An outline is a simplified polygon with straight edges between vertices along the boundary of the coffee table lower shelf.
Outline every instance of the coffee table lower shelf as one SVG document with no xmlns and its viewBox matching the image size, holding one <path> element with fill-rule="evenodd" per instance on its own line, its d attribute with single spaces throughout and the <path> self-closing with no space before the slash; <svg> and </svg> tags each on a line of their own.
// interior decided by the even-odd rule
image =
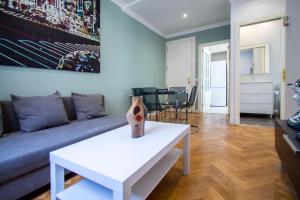
<svg viewBox="0 0 300 200">
<path fill-rule="evenodd" d="M 153 190 L 156 186 L 168 172 L 176 162 L 182 154 L 182 150 L 177 148 L 173 148 L 170 152 L 165 155 L 161 160 L 140 179 L 132 188 L 132 192 L 131 199 L 134 200 L 144 200 Z M 96 183 L 86 179 L 84 179 L 63 191 L 57 194 L 57 198 L 60 200 L 80 200 L 84 199 L 93 200 L 105 199 L 106 200 L 113 200 L 113 192 L 109 189 L 102 186 Z"/>
</svg>

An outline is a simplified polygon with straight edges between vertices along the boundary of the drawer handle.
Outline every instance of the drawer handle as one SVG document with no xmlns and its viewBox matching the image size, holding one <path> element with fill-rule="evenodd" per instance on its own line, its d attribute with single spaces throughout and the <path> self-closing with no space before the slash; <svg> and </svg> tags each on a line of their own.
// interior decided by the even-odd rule
<svg viewBox="0 0 300 200">
<path fill-rule="evenodd" d="M 300 152 L 300 151 L 292 142 L 288 136 L 289 135 L 283 134 L 283 137 L 284 139 L 288 144 L 292 150 L 295 154 Z"/>
</svg>

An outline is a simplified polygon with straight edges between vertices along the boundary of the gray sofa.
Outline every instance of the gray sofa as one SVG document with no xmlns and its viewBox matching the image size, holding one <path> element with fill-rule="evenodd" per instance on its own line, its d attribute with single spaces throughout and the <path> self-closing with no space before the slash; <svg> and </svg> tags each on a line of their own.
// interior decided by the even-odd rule
<svg viewBox="0 0 300 200">
<path fill-rule="evenodd" d="M 30 133 L 25 133 L 20 131 L 18 121 L 11 102 L 9 101 L 4 101 L 0 102 L 2 106 L 3 111 L 4 132 L 6 136 L 0 138 L 0 199 L 10 200 L 19 198 L 40 188 L 50 183 L 49 152 L 54 150 L 71 144 L 100 134 L 127 124 L 125 118 L 108 116 L 93 119 L 85 121 L 76 121 L 76 114 L 71 97 L 63 97 L 63 101 L 68 117 L 71 122 L 70 124 L 34 132 Z"/>
</svg>

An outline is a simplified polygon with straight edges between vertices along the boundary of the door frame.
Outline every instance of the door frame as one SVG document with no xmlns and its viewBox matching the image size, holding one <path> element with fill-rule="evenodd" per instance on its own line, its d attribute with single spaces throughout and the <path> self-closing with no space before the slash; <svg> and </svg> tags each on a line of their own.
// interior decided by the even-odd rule
<svg viewBox="0 0 300 200">
<path fill-rule="evenodd" d="M 211 92 L 211 53 L 206 47 L 202 47 L 204 48 L 201 48 L 201 52 L 202 58 L 201 62 L 202 66 L 202 73 L 201 82 L 203 86 L 202 89 L 202 112 L 204 112 L 210 110 Z M 209 83 L 208 86 L 204 87 L 205 86 L 204 83 Z M 208 105 L 204 104 L 205 102 L 208 103 L 210 104 Z M 205 90 L 206 87 L 208 87 L 208 91 Z M 206 58 L 203 57 L 204 54 L 206 54 L 205 56 Z M 207 55 L 209 60 L 207 61 Z M 207 66 L 207 62 L 210 63 Z M 209 95 L 209 97 L 206 96 Z M 209 110 L 208 108 L 209 106 Z M 207 101 L 208 99 L 208 102 Z"/>
<path fill-rule="evenodd" d="M 165 70 L 165 78 L 166 78 L 165 82 L 165 86 L 168 87 L 167 83 L 168 83 L 167 77 L 168 69 L 168 47 L 169 45 L 179 43 L 185 41 L 191 41 L 192 43 L 192 53 L 191 62 L 192 64 L 190 74 L 190 79 L 191 89 L 194 83 L 195 85 L 195 61 L 195 57 L 196 39 L 194 35 L 193 37 L 191 37 L 180 39 L 170 41 L 166 42 L 166 53 Z M 191 110 L 194 110 L 194 106 L 193 109 Z M 189 91 L 188 91 L 189 93 L 191 92 Z"/>
<path fill-rule="evenodd" d="M 214 42 L 207 43 L 201 44 L 198 45 L 198 81 L 199 79 L 198 83 L 200 90 L 198 90 L 198 112 L 203 112 L 203 97 L 204 99 L 203 92 L 203 58 L 202 49 L 208 46 L 210 46 L 227 43 L 229 46 L 230 44 L 230 39 L 226 40 L 222 40 Z M 229 91 L 229 83 L 228 74 L 230 73 L 227 73 L 227 94 Z M 227 72 L 229 72 L 228 70 L 230 70 L 230 63 L 228 59 L 227 58 Z M 227 57 L 229 56 L 230 52 L 227 52 Z M 227 105 L 229 108 L 229 101 L 227 101 Z M 230 96 L 228 95 L 227 95 L 228 97 Z"/>
<path fill-rule="evenodd" d="M 233 31 L 231 45 L 231 58 L 230 65 L 232 66 L 230 72 L 230 104 L 229 108 L 230 118 L 230 123 L 236 125 L 240 125 L 240 66 L 239 68 L 240 60 L 240 27 L 265 22 L 275 20 L 281 20 L 283 25 L 285 14 L 281 13 L 275 15 L 260 17 L 252 19 L 240 21 L 236 22 L 231 25 L 233 25 L 232 29 Z M 282 25 L 281 32 L 281 49 L 280 62 L 282 70 L 285 66 L 286 61 L 285 60 L 285 56 L 286 30 L 285 26 Z M 285 108 L 284 104 L 285 100 L 285 84 L 281 77 L 281 89 L 280 94 L 281 92 L 280 105 L 281 105 L 280 109 L 280 119 L 284 118 Z"/>
</svg>

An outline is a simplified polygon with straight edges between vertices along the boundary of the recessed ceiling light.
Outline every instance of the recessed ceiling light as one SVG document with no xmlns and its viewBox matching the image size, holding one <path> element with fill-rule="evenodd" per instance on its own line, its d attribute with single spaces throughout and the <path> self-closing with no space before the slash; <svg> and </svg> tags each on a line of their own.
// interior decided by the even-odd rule
<svg viewBox="0 0 300 200">
<path fill-rule="evenodd" d="M 189 17 L 188 16 L 188 14 L 187 13 L 183 13 L 182 17 L 185 18 Z"/>
</svg>

